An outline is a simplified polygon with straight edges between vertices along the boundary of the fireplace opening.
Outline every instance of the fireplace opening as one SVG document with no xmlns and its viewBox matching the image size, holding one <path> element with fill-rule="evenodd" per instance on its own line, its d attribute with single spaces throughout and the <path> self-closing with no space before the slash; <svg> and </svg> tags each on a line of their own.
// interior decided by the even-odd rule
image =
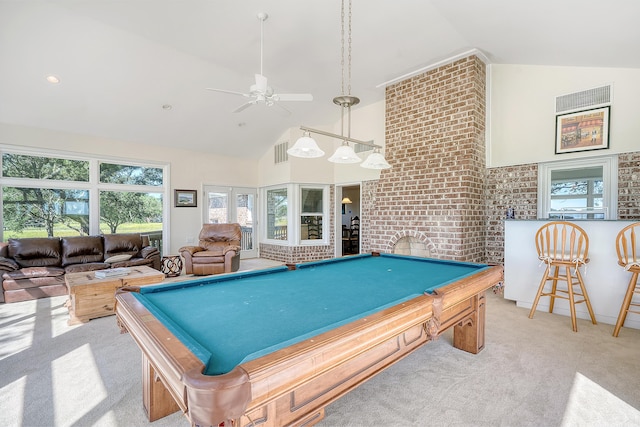
<svg viewBox="0 0 640 427">
<path fill-rule="evenodd" d="M 410 236 L 406 236 L 399 239 L 393 247 L 393 254 L 416 256 L 421 257 L 436 257 L 435 249 L 433 244 L 431 241 L 427 242 L 423 241 L 416 237 Z"/>
</svg>

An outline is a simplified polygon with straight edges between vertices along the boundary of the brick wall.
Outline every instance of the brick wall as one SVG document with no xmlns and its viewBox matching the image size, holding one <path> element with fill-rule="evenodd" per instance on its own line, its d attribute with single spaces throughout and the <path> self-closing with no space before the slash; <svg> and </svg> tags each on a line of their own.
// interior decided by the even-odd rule
<svg viewBox="0 0 640 427">
<path fill-rule="evenodd" d="M 486 179 L 487 231 L 486 244 L 487 262 L 496 263 L 504 263 L 504 221 L 506 209 L 510 206 L 514 208 L 516 219 L 537 219 L 537 179 L 538 171 L 537 164 L 522 165 L 488 169 Z M 618 155 L 618 218 L 622 220 L 640 220 L 640 152 L 624 153 Z"/>
<path fill-rule="evenodd" d="M 487 262 L 503 264 L 504 260 L 504 220 L 506 216 L 506 211 L 509 207 L 514 208 L 515 219 L 537 219 L 537 203 L 538 169 L 537 164 L 522 165 L 488 169 L 486 173 L 485 192 L 485 200 L 487 212 L 486 223 L 486 254 Z"/>
<path fill-rule="evenodd" d="M 624 220 L 640 220 L 640 152 L 628 153 L 620 154 L 618 158 L 618 218 Z"/>
<path fill-rule="evenodd" d="M 332 258 L 334 257 L 334 250 L 333 245 L 294 246 L 286 246 L 261 243 L 260 246 L 260 257 L 278 261 L 289 264 L 293 264 Z"/>
<path fill-rule="evenodd" d="M 390 244 L 399 234 L 424 236 L 434 243 L 441 258 L 479 262 L 485 260 L 485 205 L 484 200 L 485 150 L 485 64 L 474 56 L 470 56 L 386 88 L 386 158 L 393 167 L 383 171 L 379 181 L 364 183 L 361 195 L 363 251 L 376 250 L 390 252 Z"/>
</svg>

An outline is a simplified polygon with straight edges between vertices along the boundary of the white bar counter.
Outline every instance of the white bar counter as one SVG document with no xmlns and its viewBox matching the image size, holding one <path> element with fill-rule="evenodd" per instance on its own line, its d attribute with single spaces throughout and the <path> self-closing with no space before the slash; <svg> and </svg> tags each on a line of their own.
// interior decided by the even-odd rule
<svg viewBox="0 0 640 427">
<path fill-rule="evenodd" d="M 613 220 L 570 220 L 575 224 L 584 229 L 589 237 L 589 264 L 581 269 L 586 288 L 598 323 L 615 325 L 631 275 L 631 273 L 619 266 L 615 246 L 616 236 L 623 227 L 639 221 Z M 535 245 L 535 235 L 538 229 L 551 220 L 505 220 L 504 277 L 504 298 L 516 301 L 518 307 L 531 308 L 546 265 L 539 262 Z M 556 299 L 553 313 L 570 316 L 568 300 Z M 640 329 L 640 314 L 628 313 L 624 327 Z M 583 303 L 576 305 L 576 314 L 579 319 L 590 319 L 586 307 Z M 536 310 L 548 312 L 550 297 L 541 297 Z M 568 328 L 572 327 L 568 318 Z M 547 287 L 552 286 L 549 281 Z"/>
</svg>

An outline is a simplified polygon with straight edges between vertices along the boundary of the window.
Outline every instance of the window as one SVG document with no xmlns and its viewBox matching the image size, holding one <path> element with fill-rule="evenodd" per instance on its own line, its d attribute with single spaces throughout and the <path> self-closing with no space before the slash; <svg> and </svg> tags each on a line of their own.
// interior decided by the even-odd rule
<svg viewBox="0 0 640 427">
<path fill-rule="evenodd" d="M 600 158 L 581 159 L 569 161 L 540 164 L 539 169 L 538 218 L 553 219 L 617 219 L 617 156 L 608 156 Z"/>
<path fill-rule="evenodd" d="M 162 231 L 163 203 L 162 193 L 147 193 L 127 191 L 100 191 L 100 233 L 105 234 L 114 234 L 118 232 L 139 232 L 146 233 L 150 231 L 157 233 Z"/>
<path fill-rule="evenodd" d="M 163 186 L 163 172 L 162 168 L 152 167 L 154 168 L 135 165 L 126 165 L 107 163 L 100 163 L 100 182 L 104 183 L 155 186 Z"/>
<path fill-rule="evenodd" d="M 2 158 L 2 176 L 13 178 L 25 178 L 41 180 L 56 180 L 85 182 L 89 182 L 89 162 L 85 161 L 68 159 L 26 155 L 7 153 L 3 153 Z"/>
<path fill-rule="evenodd" d="M 303 187 L 300 192 L 301 196 L 300 232 L 300 240 L 323 240 L 323 222 L 324 200 L 322 188 L 307 188 Z"/>
<path fill-rule="evenodd" d="M 549 218 L 558 219 L 604 219 L 603 202 L 603 168 L 599 166 L 590 168 L 567 170 L 552 170 L 551 175 L 551 206 Z"/>
<path fill-rule="evenodd" d="M 326 229 L 329 207 L 329 185 L 311 185 L 287 184 L 282 186 L 261 189 L 263 195 L 264 219 L 265 229 L 263 233 L 264 238 L 276 244 L 297 244 L 308 245 L 321 243 L 326 244 L 328 239 Z"/>
<path fill-rule="evenodd" d="M 266 225 L 267 239 L 288 241 L 287 229 L 288 225 L 288 192 L 286 188 L 275 189 L 267 190 L 266 195 L 266 210 L 267 218 Z"/>
<path fill-rule="evenodd" d="M 0 231 L 2 240 L 14 237 L 43 237 L 135 232 L 148 234 L 152 242 L 161 250 L 165 209 L 165 178 L 167 166 L 128 164 L 121 162 L 103 162 L 97 159 L 68 157 L 15 151 L 0 147 L 2 152 L 0 167 L 0 190 L 2 194 L 1 211 L 3 227 Z"/>
<path fill-rule="evenodd" d="M 89 235 L 89 194 L 88 190 L 33 187 L 24 187 L 2 186 L 3 222 L 4 240 L 13 237 L 35 237 L 56 236 Z"/>
</svg>

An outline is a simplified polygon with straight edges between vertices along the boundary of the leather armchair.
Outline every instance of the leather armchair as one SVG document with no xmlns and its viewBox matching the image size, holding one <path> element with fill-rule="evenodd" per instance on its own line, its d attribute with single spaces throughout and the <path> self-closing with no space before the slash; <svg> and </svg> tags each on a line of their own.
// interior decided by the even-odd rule
<svg viewBox="0 0 640 427">
<path fill-rule="evenodd" d="M 239 269 L 241 230 L 240 224 L 234 223 L 231 224 L 204 224 L 199 236 L 199 246 L 186 246 L 179 249 L 179 252 L 184 259 L 185 263 L 185 274 L 206 275 L 235 272 Z"/>
</svg>

